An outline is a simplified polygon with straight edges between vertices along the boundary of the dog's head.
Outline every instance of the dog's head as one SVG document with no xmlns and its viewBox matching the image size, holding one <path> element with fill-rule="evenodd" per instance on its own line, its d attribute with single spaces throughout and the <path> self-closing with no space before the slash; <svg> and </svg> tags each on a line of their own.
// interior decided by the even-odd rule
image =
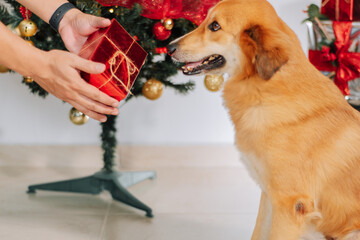
<svg viewBox="0 0 360 240">
<path fill-rule="evenodd" d="M 292 31 L 284 24 L 270 4 L 265 0 L 225 0 L 220 2 L 210 10 L 207 17 L 204 21 L 198 28 L 186 35 L 172 42 L 167 48 L 169 53 L 175 61 L 184 62 L 188 63 L 182 69 L 184 74 L 188 75 L 192 75 L 204 73 L 221 74 L 226 72 L 232 75 L 241 74 L 245 77 L 257 74 L 260 77 L 264 79 L 270 79 L 288 60 L 286 49 L 291 47 L 290 35 L 293 35 Z"/>
</svg>

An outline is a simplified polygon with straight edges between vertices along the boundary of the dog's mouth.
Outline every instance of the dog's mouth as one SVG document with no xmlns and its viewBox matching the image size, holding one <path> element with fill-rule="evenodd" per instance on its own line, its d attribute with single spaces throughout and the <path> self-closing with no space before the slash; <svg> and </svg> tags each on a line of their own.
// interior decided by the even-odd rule
<svg viewBox="0 0 360 240">
<path fill-rule="evenodd" d="M 221 55 L 217 54 L 213 54 L 199 61 L 195 62 L 190 62 L 186 63 L 186 65 L 181 68 L 183 73 L 186 75 L 194 75 L 202 73 L 204 71 L 208 71 L 216 69 L 222 67 L 225 63 L 226 62 L 225 58 Z"/>
</svg>

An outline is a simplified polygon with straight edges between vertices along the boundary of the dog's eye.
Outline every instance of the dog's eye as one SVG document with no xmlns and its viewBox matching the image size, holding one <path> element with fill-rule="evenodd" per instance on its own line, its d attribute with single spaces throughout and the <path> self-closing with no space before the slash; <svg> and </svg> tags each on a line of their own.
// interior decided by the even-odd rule
<svg viewBox="0 0 360 240">
<path fill-rule="evenodd" d="M 208 27 L 211 31 L 215 32 L 221 29 L 221 27 L 217 21 L 215 21 L 211 23 Z"/>
</svg>

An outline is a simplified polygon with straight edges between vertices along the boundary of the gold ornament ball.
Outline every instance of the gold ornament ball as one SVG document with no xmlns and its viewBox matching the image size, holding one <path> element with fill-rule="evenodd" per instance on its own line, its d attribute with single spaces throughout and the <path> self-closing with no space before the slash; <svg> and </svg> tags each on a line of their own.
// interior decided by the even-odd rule
<svg viewBox="0 0 360 240">
<path fill-rule="evenodd" d="M 163 90 L 163 84 L 159 80 L 153 79 L 149 79 L 149 80 L 145 82 L 142 88 L 142 94 L 147 98 L 151 100 L 155 100 L 159 98 L 162 94 Z"/>
<path fill-rule="evenodd" d="M 89 117 L 83 113 L 74 108 L 73 108 L 70 110 L 69 117 L 72 123 L 74 123 L 76 125 L 82 125 L 86 123 L 89 119 Z"/>
<path fill-rule="evenodd" d="M 30 45 L 35 46 L 33 42 L 34 41 L 28 40 L 24 40 Z"/>
<path fill-rule="evenodd" d="M 19 26 L 15 27 L 17 28 L 12 29 L 12 32 L 16 34 L 17 36 L 21 36 L 21 34 Z"/>
<path fill-rule="evenodd" d="M 35 35 L 37 31 L 37 28 L 36 24 L 32 21 L 28 19 L 24 19 L 26 20 L 21 21 L 18 27 L 19 27 L 20 33 L 22 37 L 31 37 Z"/>
<path fill-rule="evenodd" d="M 27 83 L 32 83 L 33 81 L 34 80 L 30 77 L 24 77 L 24 81 Z"/>
<path fill-rule="evenodd" d="M 164 26 L 166 30 L 171 30 L 173 28 L 174 24 L 172 19 L 168 18 L 167 18 L 162 21 L 163 25 Z"/>
<path fill-rule="evenodd" d="M 216 92 L 220 90 L 221 90 L 222 86 L 223 86 L 224 80 L 223 76 L 215 75 L 206 75 L 204 81 L 205 86 L 209 91 Z"/>
<path fill-rule="evenodd" d="M 20 31 L 19 26 L 18 26 L 14 28 L 13 28 L 12 24 L 10 24 L 6 26 L 12 31 L 12 32 L 18 36 L 22 36 L 21 35 Z"/>
<path fill-rule="evenodd" d="M 0 64 L 0 73 L 5 73 L 9 71 L 9 69 L 5 66 Z"/>
</svg>

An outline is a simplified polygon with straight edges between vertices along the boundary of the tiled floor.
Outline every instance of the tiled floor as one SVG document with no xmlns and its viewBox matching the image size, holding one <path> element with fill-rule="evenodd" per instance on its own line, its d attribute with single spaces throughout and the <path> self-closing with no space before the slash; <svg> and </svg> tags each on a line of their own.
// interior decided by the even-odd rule
<svg viewBox="0 0 360 240">
<path fill-rule="evenodd" d="M 122 170 L 157 170 L 157 179 L 143 182 L 129 188 L 128 190 L 153 209 L 155 217 L 151 219 L 144 217 L 144 212 L 132 208 L 118 202 L 112 201 L 111 196 L 106 192 L 96 196 L 89 195 L 40 191 L 33 195 L 25 194 L 28 185 L 89 175 L 101 168 L 101 150 L 95 146 L 0 146 L 0 240 L 41 239 L 52 240 L 62 239 L 71 240 L 95 239 L 108 240 L 248 240 L 255 222 L 259 198 L 259 190 L 239 161 L 239 156 L 234 146 L 153 147 L 149 146 L 121 146 L 117 152 L 117 160 Z"/>
</svg>

